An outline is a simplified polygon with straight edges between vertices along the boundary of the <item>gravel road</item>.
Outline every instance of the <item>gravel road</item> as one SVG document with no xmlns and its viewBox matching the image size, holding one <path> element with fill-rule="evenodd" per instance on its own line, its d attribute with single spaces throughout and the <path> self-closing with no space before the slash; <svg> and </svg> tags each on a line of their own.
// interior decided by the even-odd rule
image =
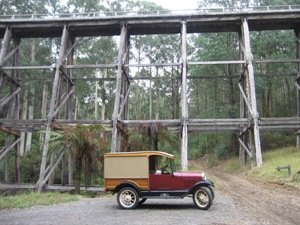
<svg viewBox="0 0 300 225">
<path fill-rule="evenodd" d="M 195 208 L 191 198 L 172 200 L 147 200 L 141 207 L 134 210 L 123 210 L 118 208 L 116 201 L 115 196 L 107 196 L 91 199 L 86 199 L 76 202 L 69 203 L 50 206 L 40 206 L 27 209 L 20 209 L 0 211 L 0 224 L 7 225 L 51 225 L 49 224 L 70 225 L 100 224 L 107 225 L 111 224 L 120 225 L 144 225 L 148 224 L 163 225 L 188 224 L 186 225 L 201 224 L 252 224 L 241 220 L 243 212 L 237 208 L 231 198 L 225 194 L 217 193 L 213 206 L 207 211 L 202 211 Z"/>
<path fill-rule="evenodd" d="M 295 224 L 300 224 L 300 190 L 289 190 L 273 184 L 265 184 L 247 180 L 242 177 L 211 171 L 213 172 L 209 172 L 217 185 L 216 197 L 212 206 L 209 210 L 205 211 L 199 210 L 194 207 L 192 199 L 188 198 L 175 200 L 148 200 L 140 207 L 134 210 L 123 210 L 118 208 L 116 201 L 116 196 L 112 196 L 108 195 L 92 199 L 83 199 L 77 202 L 48 206 L 39 206 L 27 209 L 22 209 L 4 210 L 0 211 L 0 225 L 74 225 L 78 224 L 83 225 L 97 224 L 106 225 L 145 225 L 149 224 L 162 225 L 186 225 L 199 225 L 203 224 L 216 225 L 242 225 L 279 224 L 284 225 Z"/>
</svg>

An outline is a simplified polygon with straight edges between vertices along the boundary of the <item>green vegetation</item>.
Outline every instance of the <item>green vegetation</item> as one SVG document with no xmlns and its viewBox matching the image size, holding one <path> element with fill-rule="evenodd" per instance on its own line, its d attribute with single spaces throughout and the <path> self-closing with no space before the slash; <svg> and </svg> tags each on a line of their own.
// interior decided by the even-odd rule
<svg viewBox="0 0 300 225">
<path fill-rule="evenodd" d="M 268 181 L 294 185 L 300 187 L 300 178 L 297 172 L 300 171 L 300 151 L 294 148 L 283 148 L 275 151 L 268 152 L 264 154 L 264 163 L 262 167 L 258 169 L 258 168 L 251 170 L 248 174 L 252 176 L 258 177 Z M 289 177 L 287 169 L 279 171 L 275 170 L 277 166 L 288 166 L 289 164 L 291 167 L 291 177 Z"/>
<path fill-rule="evenodd" d="M 263 166 L 259 168 L 256 168 L 248 170 L 240 166 L 238 158 L 232 158 L 218 163 L 220 164 L 216 167 L 220 170 L 230 173 L 245 173 L 249 176 L 253 178 L 257 178 L 264 181 L 278 183 L 290 186 L 299 187 L 300 189 L 300 174 L 296 173 L 300 170 L 300 151 L 295 148 L 291 147 L 287 147 L 272 151 L 266 152 L 262 155 L 264 156 L 263 161 Z M 287 169 L 282 170 L 278 172 L 276 168 L 278 166 L 284 167 L 283 166 L 291 165 L 291 176 L 288 176 L 288 172 Z"/>
<path fill-rule="evenodd" d="M 31 207 L 37 205 L 47 205 L 63 203 L 67 202 L 76 201 L 80 199 L 80 196 L 76 195 L 72 195 L 64 193 L 42 193 L 30 192 L 28 193 L 24 193 L 19 195 L 2 197 L 0 199 L 0 211 L 1 209 L 22 208 L 26 208 Z"/>
<path fill-rule="evenodd" d="M 61 131 L 52 132 L 50 143 L 50 149 L 53 151 L 60 149 L 59 146 L 68 146 L 71 152 L 71 155 L 74 160 L 74 165 L 75 169 L 74 173 L 75 183 L 75 189 L 76 193 L 80 193 L 80 186 L 84 178 L 85 186 L 91 185 L 93 176 L 97 180 L 98 176 L 102 177 L 103 171 L 103 167 L 102 165 L 104 154 L 107 150 L 108 143 L 107 142 L 107 138 L 104 134 L 104 129 L 101 125 L 88 126 L 77 125 L 74 127 L 66 127 L 62 126 L 60 127 Z"/>
</svg>

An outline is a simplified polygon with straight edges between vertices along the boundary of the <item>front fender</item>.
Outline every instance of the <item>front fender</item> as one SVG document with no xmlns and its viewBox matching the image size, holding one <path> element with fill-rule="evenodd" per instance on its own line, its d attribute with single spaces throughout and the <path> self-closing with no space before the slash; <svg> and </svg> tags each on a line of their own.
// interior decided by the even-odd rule
<svg viewBox="0 0 300 225">
<path fill-rule="evenodd" d="M 196 189 L 200 186 L 204 186 L 209 188 L 211 191 L 213 186 L 214 188 L 215 186 L 214 184 L 211 180 L 207 179 L 205 180 L 201 180 L 203 181 L 198 182 L 195 184 L 193 186 L 189 191 L 189 194 L 192 194 L 195 190 Z"/>
</svg>

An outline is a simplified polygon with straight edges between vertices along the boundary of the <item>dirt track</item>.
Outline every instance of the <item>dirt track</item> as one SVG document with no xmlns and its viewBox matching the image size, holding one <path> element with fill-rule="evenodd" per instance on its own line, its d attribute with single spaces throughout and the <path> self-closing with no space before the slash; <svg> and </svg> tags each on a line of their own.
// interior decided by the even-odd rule
<svg viewBox="0 0 300 225">
<path fill-rule="evenodd" d="M 256 224 L 300 224 L 300 190 L 294 189 L 288 189 L 278 185 L 269 183 L 264 183 L 253 180 L 251 181 L 240 176 L 229 175 L 218 171 L 209 171 L 212 175 L 212 179 L 216 182 L 218 190 L 222 193 L 228 194 L 233 200 L 235 205 L 246 214 L 245 221 L 252 221 Z"/>
<path fill-rule="evenodd" d="M 230 175 L 217 171 L 213 171 L 205 170 L 210 174 L 210 178 L 216 183 L 216 197 L 212 206 L 208 211 L 204 211 L 196 209 L 193 204 L 192 199 L 188 198 L 177 200 L 147 200 L 142 206 L 135 210 L 122 210 L 118 208 L 115 196 L 104 196 L 93 199 L 84 199 L 77 202 L 48 206 L 38 206 L 28 209 L 22 209 L 4 210 L 0 211 L 0 225 L 74 225 L 78 224 L 131 225 L 151 224 L 158 225 L 175 225 L 179 224 L 194 225 L 257 225 L 266 224 L 279 225 L 300 224 L 300 190 L 291 190 L 272 184 L 257 183 L 253 181 L 249 181 L 243 177 Z"/>
</svg>

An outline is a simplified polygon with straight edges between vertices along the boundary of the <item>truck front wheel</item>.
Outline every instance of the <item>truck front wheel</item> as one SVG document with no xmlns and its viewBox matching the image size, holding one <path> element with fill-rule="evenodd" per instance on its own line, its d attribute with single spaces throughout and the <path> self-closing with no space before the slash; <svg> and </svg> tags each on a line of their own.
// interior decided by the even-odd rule
<svg viewBox="0 0 300 225">
<path fill-rule="evenodd" d="M 117 201 L 120 207 L 124 209 L 132 209 L 136 208 L 139 202 L 139 197 L 137 192 L 134 188 L 128 187 L 123 187 L 118 193 L 117 197 Z"/>
<path fill-rule="evenodd" d="M 201 186 L 194 191 L 193 196 L 193 200 L 196 207 L 200 209 L 205 210 L 209 209 L 212 204 L 213 199 L 212 196 L 211 192 L 207 187 Z"/>
</svg>

